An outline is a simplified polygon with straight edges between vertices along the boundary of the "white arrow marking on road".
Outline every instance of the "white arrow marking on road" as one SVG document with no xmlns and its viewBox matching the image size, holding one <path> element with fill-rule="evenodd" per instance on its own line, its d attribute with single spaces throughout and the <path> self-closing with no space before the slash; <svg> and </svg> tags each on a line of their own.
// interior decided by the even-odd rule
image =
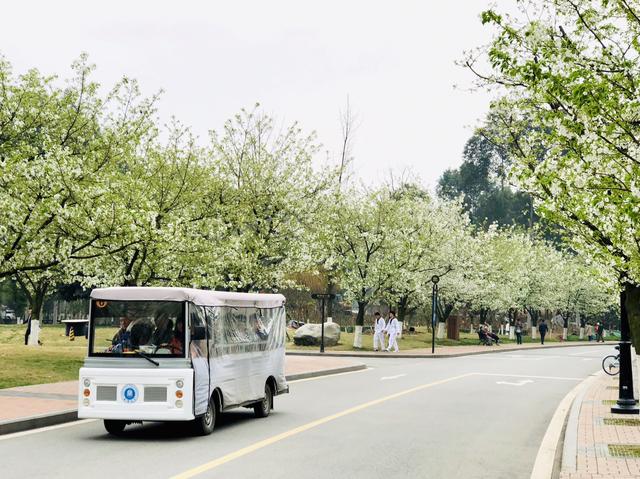
<svg viewBox="0 0 640 479">
<path fill-rule="evenodd" d="M 518 382 L 513 382 L 499 381 L 495 383 L 498 384 L 509 385 L 516 386 L 522 386 L 528 383 L 532 383 L 535 381 L 529 380 L 522 380 Z"/>
<path fill-rule="evenodd" d="M 406 374 L 400 374 L 398 375 L 386 377 L 382 377 L 381 380 L 390 380 L 399 378 L 408 375 Z"/>
</svg>

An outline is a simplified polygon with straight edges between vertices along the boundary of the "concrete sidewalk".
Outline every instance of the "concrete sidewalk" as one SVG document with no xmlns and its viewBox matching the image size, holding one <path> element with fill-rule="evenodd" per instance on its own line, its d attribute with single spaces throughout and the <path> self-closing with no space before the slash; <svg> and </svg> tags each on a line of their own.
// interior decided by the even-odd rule
<svg viewBox="0 0 640 479">
<path fill-rule="evenodd" d="M 567 422 L 559 479 L 628 479 L 640 477 L 640 457 L 631 457 L 628 446 L 634 446 L 640 454 L 640 421 L 637 415 L 612 414 L 610 410 L 612 401 L 618 399 L 618 378 L 602 374 L 591 381 L 588 387 L 576 398 Z"/>
<path fill-rule="evenodd" d="M 435 346 L 435 354 L 431 354 L 431 348 L 412 349 L 403 351 L 401 341 L 399 344 L 400 352 L 388 352 L 382 351 L 378 352 L 366 351 L 338 351 L 326 350 L 325 353 L 319 353 L 318 348 L 310 349 L 295 349 L 287 350 L 287 356 L 315 356 L 348 357 L 419 358 L 441 358 L 454 357 L 510 351 L 544 349 L 590 346 L 617 345 L 618 342 L 609 341 L 602 343 L 583 341 L 574 341 L 570 342 L 549 342 L 544 345 L 537 343 L 526 343 L 519 345 L 511 343 L 491 346 L 476 345 L 462 346 Z"/>
<path fill-rule="evenodd" d="M 77 407 L 78 381 L 68 381 L 64 382 L 0 389 L 0 435 L 22 431 L 77 420 Z M 329 357 L 323 358 L 311 356 L 306 357 L 298 356 L 292 357 L 286 356 L 285 373 L 288 381 L 365 369 L 366 365 L 352 359 Z"/>
</svg>

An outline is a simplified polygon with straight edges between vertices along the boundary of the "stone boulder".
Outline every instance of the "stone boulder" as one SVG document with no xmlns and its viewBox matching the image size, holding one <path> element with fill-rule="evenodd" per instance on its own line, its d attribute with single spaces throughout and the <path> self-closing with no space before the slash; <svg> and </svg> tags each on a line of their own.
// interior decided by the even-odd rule
<svg viewBox="0 0 640 479">
<path fill-rule="evenodd" d="M 305 324 L 296 330 L 293 340 L 295 345 L 309 346 L 320 345 L 321 341 L 321 324 Z M 333 346 L 338 344 L 340 337 L 340 326 L 336 323 L 326 323 L 324 325 L 324 342 L 325 346 Z"/>
</svg>

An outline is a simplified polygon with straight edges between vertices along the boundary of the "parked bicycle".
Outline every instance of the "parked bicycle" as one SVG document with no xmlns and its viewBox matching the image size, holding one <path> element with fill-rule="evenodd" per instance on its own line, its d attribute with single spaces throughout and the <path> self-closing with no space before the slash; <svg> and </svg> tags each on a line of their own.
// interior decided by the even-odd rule
<svg viewBox="0 0 640 479">
<path fill-rule="evenodd" d="M 619 359 L 620 355 L 619 353 L 616 355 L 609 355 L 604 358 L 602 362 L 602 367 L 606 374 L 613 376 L 617 375 L 620 370 L 620 364 Z M 619 345 L 614 348 L 619 351 Z"/>
</svg>

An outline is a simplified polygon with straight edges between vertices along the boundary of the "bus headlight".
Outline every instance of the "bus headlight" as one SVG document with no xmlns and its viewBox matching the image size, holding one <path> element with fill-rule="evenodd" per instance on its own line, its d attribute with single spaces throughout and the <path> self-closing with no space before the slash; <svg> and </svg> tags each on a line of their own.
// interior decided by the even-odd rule
<svg viewBox="0 0 640 479">
<path fill-rule="evenodd" d="M 183 404 L 183 401 L 181 400 L 176 400 L 175 405 L 178 408 L 182 408 Z"/>
<path fill-rule="evenodd" d="M 83 382 L 84 386 L 88 388 L 89 387 L 91 383 L 90 379 L 86 378 L 85 378 Z"/>
<path fill-rule="evenodd" d="M 83 405 L 85 406 L 89 406 L 90 404 L 90 400 L 87 398 L 86 397 L 83 401 Z"/>
<path fill-rule="evenodd" d="M 184 384 L 184 383 L 182 379 L 180 379 L 176 381 L 176 387 L 179 388 L 183 388 Z"/>
</svg>

